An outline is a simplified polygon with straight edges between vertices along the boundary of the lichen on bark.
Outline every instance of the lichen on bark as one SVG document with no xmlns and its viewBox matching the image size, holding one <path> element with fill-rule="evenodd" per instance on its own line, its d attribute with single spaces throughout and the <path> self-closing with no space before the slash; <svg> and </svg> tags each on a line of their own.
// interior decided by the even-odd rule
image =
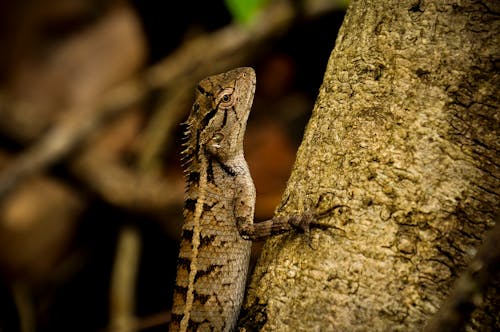
<svg viewBox="0 0 500 332">
<path fill-rule="evenodd" d="M 310 243 L 302 234 L 287 234 L 268 240 L 251 280 L 243 311 L 242 327 L 267 331 L 356 331 L 421 330 L 443 301 L 454 281 L 472 258 L 486 230 L 491 228 L 499 211 L 498 198 L 500 193 L 499 124 L 499 4 L 494 2 L 404 1 L 354 1 L 350 5 L 329 61 L 321 88 L 278 213 L 286 215 L 312 209 L 322 216 L 316 221 L 330 228 L 312 229 Z M 477 310 L 468 326 L 469 331 L 500 327 L 500 319 L 494 309 L 499 300 L 494 290 L 486 296 L 485 305 Z"/>
</svg>

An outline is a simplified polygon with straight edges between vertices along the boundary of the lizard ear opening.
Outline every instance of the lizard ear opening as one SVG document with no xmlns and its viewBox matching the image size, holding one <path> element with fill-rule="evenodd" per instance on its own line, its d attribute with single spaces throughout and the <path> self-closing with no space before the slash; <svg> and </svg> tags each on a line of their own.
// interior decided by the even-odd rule
<svg viewBox="0 0 500 332">
<path fill-rule="evenodd" d="M 218 132 L 209 140 L 207 146 L 206 144 L 206 148 L 211 155 L 217 156 L 222 146 L 221 145 L 222 140 L 223 142 L 224 136 L 222 133 Z"/>
</svg>

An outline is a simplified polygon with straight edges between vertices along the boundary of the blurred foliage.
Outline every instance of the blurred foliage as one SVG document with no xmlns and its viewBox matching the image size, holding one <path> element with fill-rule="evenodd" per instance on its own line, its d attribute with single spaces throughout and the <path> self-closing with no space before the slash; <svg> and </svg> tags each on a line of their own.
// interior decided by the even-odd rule
<svg viewBox="0 0 500 332">
<path fill-rule="evenodd" d="M 233 18 L 233 19 L 239 23 L 245 24 L 249 24 L 258 12 L 264 7 L 268 0 L 225 0 L 226 7 L 227 7 Z"/>
</svg>

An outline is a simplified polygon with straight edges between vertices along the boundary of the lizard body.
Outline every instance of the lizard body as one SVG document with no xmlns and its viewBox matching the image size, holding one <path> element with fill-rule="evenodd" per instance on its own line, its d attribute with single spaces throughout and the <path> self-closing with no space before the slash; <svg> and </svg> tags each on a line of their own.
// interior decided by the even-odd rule
<svg viewBox="0 0 500 332">
<path fill-rule="evenodd" d="M 187 124 L 185 148 L 183 154 L 185 175 L 187 184 L 184 211 L 184 222 L 181 240 L 170 327 L 170 331 L 231 331 L 235 329 L 241 303 L 243 299 L 251 249 L 251 240 L 292 229 L 298 219 L 275 218 L 261 223 L 253 224 L 255 196 L 255 188 L 243 152 L 243 139 L 255 89 L 256 80 L 253 68 L 239 68 L 201 80 L 197 87 L 195 100 Z"/>
</svg>

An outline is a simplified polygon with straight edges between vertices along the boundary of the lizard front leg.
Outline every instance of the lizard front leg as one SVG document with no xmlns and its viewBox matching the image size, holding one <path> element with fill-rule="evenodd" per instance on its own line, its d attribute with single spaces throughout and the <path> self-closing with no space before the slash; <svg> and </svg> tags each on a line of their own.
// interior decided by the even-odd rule
<svg viewBox="0 0 500 332">
<path fill-rule="evenodd" d="M 310 225 L 313 219 L 312 214 L 302 214 L 304 215 L 280 216 L 260 222 L 256 223 L 249 222 L 247 218 L 240 217 L 236 218 L 238 230 L 243 239 L 250 240 L 261 240 L 272 235 L 277 235 L 292 230 L 299 230 L 305 233 L 308 233 Z"/>
<path fill-rule="evenodd" d="M 247 203 L 254 200 L 247 198 L 255 196 L 255 190 L 253 186 L 241 185 L 240 181 L 247 182 L 244 175 L 235 182 L 237 187 L 234 206 L 234 212 L 236 223 L 240 236 L 246 240 L 261 240 L 269 236 L 280 234 L 292 230 L 298 230 L 308 234 L 310 225 L 314 219 L 313 214 L 307 211 L 301 215 L 283 216 L 278 216 L 271 219 L 256 223 L 254 223 L 254 206 Z"/>
</svg>

